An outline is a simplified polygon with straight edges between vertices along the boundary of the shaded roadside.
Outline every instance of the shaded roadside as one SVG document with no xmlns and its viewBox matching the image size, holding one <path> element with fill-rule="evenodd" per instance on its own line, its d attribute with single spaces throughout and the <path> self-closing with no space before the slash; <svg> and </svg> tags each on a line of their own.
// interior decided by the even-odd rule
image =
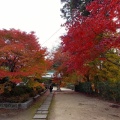
<svg viewBox="0 0 120 120">
<path fill-rule="evenodd" d="M 112 103 L 95 98 L 83 95 L 83 94 L 78 93 L 71 90 L 65 89 L 64 88 L 62 92 L 55 92 L 55 93 L 51 107 L 48 117 L 48 120 L 119 120 L 120 118 L 120 107 L 111 107 L 114 106 L 114 103 Z"/>
<path fill-rule="evenodd" d="M 7 109 L 0 109 L 0 120 L 34 120 L 32 119 L 35 113 L 37 108 L 39 108 L 39 107 L 43 102 L 45 100 L 49 93 L 49 89 L 48 91 L 45 92 L 47 93 L 45 93 L 37 99 L 34 101 L 34 102 L 29 108 L 25 109 L 21 110 L 23 109 L 14 110 L 12 109 L 13 110 Z"/>
</svg>

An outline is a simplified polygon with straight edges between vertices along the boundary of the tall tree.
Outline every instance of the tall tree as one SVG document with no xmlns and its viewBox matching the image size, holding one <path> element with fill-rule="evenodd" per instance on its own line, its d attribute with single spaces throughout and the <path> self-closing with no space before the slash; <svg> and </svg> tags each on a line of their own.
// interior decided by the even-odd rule
<svg viewBox="0 0 120 120">
<path fill-rule="evenodd" d="M 120 1 L 118 0 L 112 1 L 114 0 L 94 0 L 94 1 L 87 5 L 86 8 L 90 13 L 91 14 L 87 17 L 80 15 L 80 14 L 72 20 L 73 21 L 65 24 L 67 30 L 67 34 L 61 37 L 64 51 L 65 51 L 69 52 L 70 56 L 70 58 L 68 61 L 67 65 L 70 71 L 71 70 L 77 70 L 82 73 L 84 74 L 88 69 L 88 65 L 89 63 L 97 58 L 102 58 L 106 52 L 112 48 L 118 48 L 119 50 L 120 44 L 120 35 L 116 35 L 116 32 L 117 30 L 120 26 Z"/>
<path fill-rule="evenodd" d="M 45 62 L 46 49 L 41 48 L 39 44 L 38 45 L 38 40 L 36 36 L 35 37 L 34 32 L 29 33 L 23 32 L 19 30 L 12 29 L 8 30 L 5 29 L 1 30 L 0 31 L 0 68 L 0 78 L 2 78 L 8 76 L 12 79 L 18 79 L 22 77 L 20 76 L 27 76 L 31 75 L 34 76 L 38 74 L 41 75 L 46 68 L 45 69 L 46 60 Z"/>
<path fill-rule="evenodd" d="M 66 51 L 66 53 L 63 53 L 63 49 L 62 46 L 60 46 L 54 51 L 53 52 L 53 57 L 52 62 L 53 60 L 53 65 L 52 66 L 55 71 L 56 71 L 54 75 L 54 82 L 59 86 L 57 86 L 59 91 L 60 87 L 60 86 L 63 82 L 64 78 L 65 75 L 66 77 L 67 71 L 66 73 L 67 68 L 66 70 L 67 66 L 66 67 L 65 62 L 69 57 L 69 56 Z"/>
</svg>

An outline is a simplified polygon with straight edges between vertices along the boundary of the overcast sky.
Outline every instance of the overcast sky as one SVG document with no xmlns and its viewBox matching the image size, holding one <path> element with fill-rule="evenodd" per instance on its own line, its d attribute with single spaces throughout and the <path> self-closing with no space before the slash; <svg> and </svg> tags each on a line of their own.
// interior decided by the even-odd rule
<svg viewBox="0 0 120 120">
<path fill-rule="evenodd" d="M 39 43 L 40 43 L 42 47 L 46 47 L 50 50 L 54 47 L 58 45 L 60 42 L 59 36 L 65 33 L 65 31 L 63 27 L 62 29 L 60 25 L 64 23 L 64 21 L 60 16 L 60 9 L 62 5 L 61 4 L 60 0 L 0 0 L 0 29 L 8 29 L 12 28 L 19 29 L 22 31 L 24 31 L 29 32 L 34 31 L 36 36 L 39 38 Z"/>
</svg>

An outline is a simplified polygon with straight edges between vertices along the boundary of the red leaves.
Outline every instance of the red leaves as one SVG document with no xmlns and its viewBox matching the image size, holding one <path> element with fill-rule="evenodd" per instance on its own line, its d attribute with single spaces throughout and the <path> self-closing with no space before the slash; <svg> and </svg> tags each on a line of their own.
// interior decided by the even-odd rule
<svg viewBox="0 0 120 120">
<path fill-rule="evenodd" d="M 63 51 L 68 52 L 70 55 L 67 64 L 69 70 L 77 70 L 81 72 L 85 70 L 85 72 L 87 67 L 86 65 L 91 61 L 95 59 L 100 57 L 101 54 L 112 48 L 120 47 L 120 40 L 119 35 L 116 35 L 116 31 L 120 26 L 120 1 L 118 0 L 95 0 L 89 4 L 86 9 L 89 11 L 90 11 L 90 15 L 88 17 L 80 16 L 79 15 L 75 18 L 74 18 L 72 22 L 65 24 L 65 25 L 68 30 L 67 34 L 61 37 L 62 41 L 63 49 Z M 113 21 L 114 18 L 117 18 L 116 21 Z"/>
<path fill-rule="evenodd" d="M 15 77 L 19 78 L 22 76 L 26 76 L 40 74 L 40 75 L 45 71 L 47 66 L 45 58 L 44 58 L 46 54 L 46 49 L 42 49 L 38 43 L 36 36 L 35 37 L 34 32 L 29 33 L 23 32 L 19 30 L 11 29 L 12 30 L 7 30 L 3 29 L 5 30 L 0 30 L 0 41 L 1 45 L 0 46 L 0 75 L 1 79 L 3 77 L 8 76 L 11 78 L 15 78 Z M 46 63 L 46 67 L 45 65 Z"/>
<path fill-rule="evenodd" d="M 13 79 L 12 82 L 16 84 L 22 82 L 21 79 Z"/>
</svg>

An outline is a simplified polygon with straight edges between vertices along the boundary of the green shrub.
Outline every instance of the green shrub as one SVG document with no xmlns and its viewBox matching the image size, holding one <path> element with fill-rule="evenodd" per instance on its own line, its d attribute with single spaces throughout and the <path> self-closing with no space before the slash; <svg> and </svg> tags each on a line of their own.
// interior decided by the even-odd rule
<svg viewBox="0 0 120 120">
<path fill-rule="evenodd" d="M 34 90 L 32 88 L 25 86 L 16 86 L 15 88 L 10 91 L 11 96 L 18 96 L 26 93 L 30 93 Z"/>
<path fill-rule="evenodd" d="M 120 104 L 120 81 L 115 82 L 107 81 L 98 81 L 95 85 L 95 90 L 97 90 L 95 94 L 98 96 L 101 96 L 103 99 L 110 100 L 117 102 L 119 102 Z M 94 93 L 91 87 L 91 82 L 81 82 L 77 85 L 75 85 L 75 91 L 80 92 L 86 93 L 88 94 L 92 94 Z"/>
<path fill-rule="evenodd" d="M 90 94 L 92 93 L 91 82 L 83 82 L 82 88 L 85 93 Z"/>
<path fill-rule="evenodd" d="M 27 101 L 29 98 L 29 94 L 22 94 L 24 95 L 16 96 L 6 97 L 4 96 L 0 97 L 0 101 L 1 103 L 5 102 L 16 103 L 21 103 Z"/>
<path fill-rule="evenodd" d="M 114 82 L 107 81 L 103 82 L 98 82 L 97 88 L 99 91 L 99 95 L 103 98 L 109 100 L 114 100 L 116 102 L 120 102 L 120 82 Z"/>
<path fill-rule="evenodd" d="M 38 86 L 40 87 L 36 87 L 36 91 L 38 92 L 39 95 L 43 90 L 42 87 Z"/>
<path fill-rule="evenodd" d="M 14 97 L 15 96 L 13 96 L 9 98 L 7 98 L 7 102 L 16 103 L 21 103 L 27 101 L 29 98 L 29 94 L 24 94 L 22 95 Z"/>
<path fill-rule="evenodd" d="M 75 91 L 78 92 L 84 92 L 83 87 L 83 83 L 81 82 L 78 83 L 80 84 L 76 84 L 75 87 Z"/>
<path fill-rule="evenodd" d="M 31 97 L 35 97 L 38 93 L 38 91 L 33 91 L 29 94 L 30 96 Z"/>
<path fill-rule="evenodd" d="M 41 88 L 43 87 L 37 87 L 35 91 L 34 89 L 27 86 L 16 86 L 10 91 L 9 91 L 6 89 L 4 93 L 0 96 L 0 102 L 7 102 L 16 103 L 23 102 L 27 101 L 30 97 L 35 97 L 36 95 L 41 93 L 44 89 Z"/>
</svg>

